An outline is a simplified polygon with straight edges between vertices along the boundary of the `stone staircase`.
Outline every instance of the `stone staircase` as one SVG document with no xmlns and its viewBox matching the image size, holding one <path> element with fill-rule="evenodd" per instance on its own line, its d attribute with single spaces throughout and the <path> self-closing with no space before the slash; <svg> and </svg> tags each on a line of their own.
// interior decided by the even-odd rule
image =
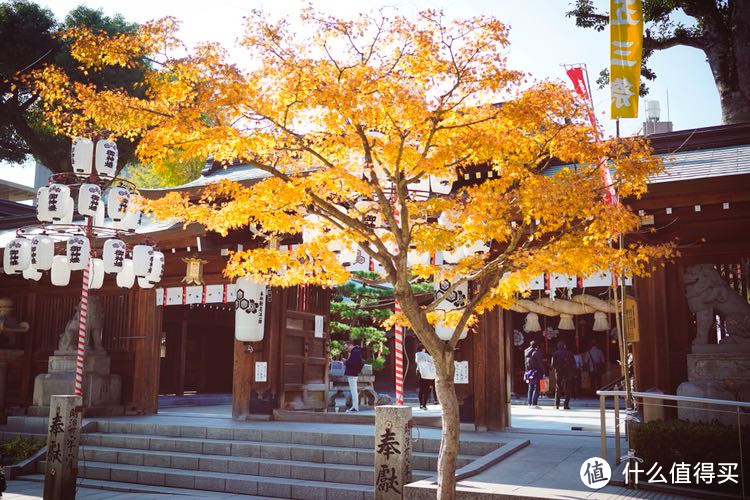
<svg viewBox="0 0 750 500">
<path fill-rule="evenodd" d="M 127 484 L 163 488 L 180 488 L 218 493 L 256 495 L 266 497 L 308 499 L 364 500 L 373 498 L 374 468 L 374 439 L 372 435 L 281 430 L 272 426 L 191 426 L 102 420 L 96 422 L 96 430 L 83 433 L 79 459 L 79 477 L 84 485 L 118 491 L 129 491 Z M 413 462 L 413 480 L 425 479 L 435 474 L 439 439 L 420 439 L 414 443 Z M 457 465 L 461 467 L 497 448 L 499 443 L 463 441 Z M 37 475 L 23 477 L 32 480 L 43 480 L 44 462 L 40 462 Z"/>
</svg>

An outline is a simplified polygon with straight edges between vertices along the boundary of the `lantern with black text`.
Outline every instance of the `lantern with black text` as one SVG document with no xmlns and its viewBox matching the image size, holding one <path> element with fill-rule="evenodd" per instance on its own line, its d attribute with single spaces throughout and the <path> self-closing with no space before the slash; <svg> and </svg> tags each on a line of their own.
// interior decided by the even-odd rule
<svg viewBox="0 0 750 500">
<path fill-rule="evenodd" d="M 148 274 L 153 254 L 153 247 L 146 245 L 135 245 L 132 252 L 133 270 L 136 277 L 144 277 Z"/>
<path fill-rule="evenodd" d="M 69 284 L 71 272 L 67 257 L 62 255 L 57 255 L 53 258 L 50 275 L 52 284 L 56 286 L 66 286 Z"/>
<path fill-rule="evenodd" d="M 61 219 L 65 218 L 72 207 L 73 203 L 70 193 L 70 189 L 68 186 L 61 184 L 53 184 L 48 187 L 47 204 L 47 212 L 53 221 L 61 221 Z"/>
<path fill-rule="evenodd" d="M 148 272 L 145 278 L 146 281 L 152 285 L 156 284 L 161 280 L 165 258 L 163 253 L 159 251 L 154 251 L 151 260 L 151 264 Z M 140 286 L 140 279 L 139 284 Z"/>
<path fill-rule="evenodd" d="M 115 142 L 107 140 L 99 140 L 96 145 L 96 170 L 99 175 L 114 177 L 116 173 L 117 169 L 118 150 Z"/>
<path fill-rule="evenodd" d="M 124 259 L 123 263 L 123 267 L 121 271 L 116 275 L 116 283 L 118 287 L 123 288 L 130 288 L 133 286 L 136 277 L 133 270 L 133 263 L 132 259 Z"/>
<path fill-rule="evenodd" d="M 90 139 L 81 137 L 77 137 L 72 141 L 71 154 L 71 161 L 74 173 L 83 174 L 90 174 L 92 171 L 92 166 L 94 147 L 94 142 Z"/>
<path fill-rule="evenodd" d="M 107 213 L 113 222 L 119 222 L 123 220 L 127 214 L 130 195 L 129 191 L 123 187 L 112 187 L 107 190 Z"/>
<path fill-rule="evenodd" d="M 96 258 L 91 258 L 91 274 L 89 286 L 90 289 L 98 289 L 102 287 L 105 273 L 102 259 Z"/>
<path fill-rule="evenodd" d="M 93 184 L 82 184 L 79 189 L 77 209 L 80 214 L 86 216 L 95 217 L 101 204 L 101 189 L 99 185 Z"/>
<path fill-rule="evenodd" d="M 49 187 L 43 186 L 38 189 L 36 201 L 37 217 L 40 222 L 52 222 L 52 215 L 49 211 L 48 204 L 49 191 Z"/>
<path fill-rule="evenodd" d="M 21 273 L 30 266 L 31 260 L 31 245 L 30 241 L 24 238 L 14 238 L 6 245 L 3 262 L 3 266 L 6 273 L 10 275 Z"/>
<path fill-rule="evenodd" d="M 254 342 L 261 341 L 264 335 L 266 292 L 266 285 L 253 281 L 245 277 L 237 279 L 236 288 L 235 313 L 235 339 L 242 342 Z"/>
<path fill-rule="evenodd" d="M 90 255 L 90 243 L 88 238 L 84 236 L 73 236 L 67 240 L 66 253 L 70 270 L 74 271 L 83 269 L 88 266 Z"/>
<path fill-rule="evenodd" d="M 31 242 L 31 267 L 37 270 L 49 270 L 52 264 L 52 260 L 54 256 L 54 242 L 50 237 L 43 235 L 32 237 Z"/>
<path fill-rule="evenodd" d="M 141 210 L 129 207 L 127 212 L 121 222 L 119 227 L 130 232 L 134 232 L 141 225 L 142 215 Z"/>
<path fill-rule="evenodd" d="M 462 310 L 466 307 L 468 300 L 468 282 L 464 281 L 451 290 L 452 284 L 451 280 L 436 278 L 434 285 L 435 289 L 434 295 L 435 299 L 440 301 L 434 311 L 445 313 Z M 454 332 L 454 328 L 447 326 L 442 320 L 435 325 L 436 333 L 440 339 L 446 341 L 450 340 Z M 466 338 L 468 332 L 465 327 L 460 336 L 460 340 Z"/>
<path fill-rule="evenodd" d="M 103 246 L 103 264 L 105 273 L 118 273 L 123 270 L 123 263 L 126 251 L 126 245 L 122 240 L 116 239 L 108 239 Z"/>
</svg>

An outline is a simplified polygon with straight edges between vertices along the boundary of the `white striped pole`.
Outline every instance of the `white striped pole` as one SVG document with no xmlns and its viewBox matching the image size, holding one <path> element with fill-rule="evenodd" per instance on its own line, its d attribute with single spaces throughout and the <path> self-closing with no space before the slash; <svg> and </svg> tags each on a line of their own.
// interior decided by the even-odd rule
<svg viewBox="0 0 750 500">
<path fill-rule="evenodd" d="M 84 359 L 86 343 L 86 331 L 88 311 L 88 296 L 90 280 L 90 274 L 93 263 L 91 256 L 87 265 L 83 270 L 83 278 L 81 298 L 79 313 L 79 330 L 77 348 L 75 379 L 75 396 L 82 396 L 82 390 L 84 367 Z M 88 223 L 90 218 L 86 217 Z"/>
</svg>

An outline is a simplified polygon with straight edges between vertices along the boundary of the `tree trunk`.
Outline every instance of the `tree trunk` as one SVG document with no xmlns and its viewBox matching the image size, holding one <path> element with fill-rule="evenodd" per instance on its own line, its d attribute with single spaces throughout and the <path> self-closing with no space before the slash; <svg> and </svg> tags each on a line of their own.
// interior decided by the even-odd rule
<svg viewBox="0 0 750 500">
<path fill-rule="evenodd" d="M 452 351 L 444 351 L 434 357 L 437 371 L 436 388 L 437 395 L 442 409 L 442 429 L 441 444 L 439 452 L 437 472 L 438 483 L 437 500 L 454 500 L 456 496 L 456 481 L 455 477 L 456 463 L 459 447 L 460 422 L 459 409 L 454 383 L 454 356 Z"/>
</svg>

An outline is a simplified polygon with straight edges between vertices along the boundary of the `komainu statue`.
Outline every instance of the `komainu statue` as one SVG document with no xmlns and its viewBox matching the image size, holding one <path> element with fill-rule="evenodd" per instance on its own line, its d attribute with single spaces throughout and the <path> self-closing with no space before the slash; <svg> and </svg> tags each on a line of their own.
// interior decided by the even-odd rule
<svg viewBox="0 0 750 500">
<path fill-rule="evenodd" d="M 721 343 L 750 343 L 750 304 L 724 281 L 712 264 L 699 264 L 686 267 L 684 278 L 686 296 L 690 310 L 696 314 L 697 334 L 692 344 L 697 345 L 707 344 L 709 334 L 715 322 L 715 316 L 719 316 L 725 321 L 727 337 L 723 338 Z"/>
<path fill-rule="evenodd" d="M 30 325 L 26 322 L 19 322 L 13 317 L 14 301 L 9 298 L 2 298 L 0 301 L 0 345 L 4 345 L 9 341 L 2 336 L 7 335 L 13 335 L 16 333 L 24 333 L 30 330 Z"/>
<path fill-rule="evenodd" d="M 103 350 L 102 340 L 103 322 L 104 318 L 103 309 L 100 299 L 95 296 L 89 296 L 88 301 L 88 313 L 86 329 L 86 339 L 85 344 L 87 350 L 92 342 L 94 350 L 99 351 Z M 77 348 L 79 326 L 80 310 L 80 303 L 76 307 L 74 315 L 72 319 L 68 321 L 59 341 L 58 350 L 65 352 L 75 352 Z"/>
</svg>

